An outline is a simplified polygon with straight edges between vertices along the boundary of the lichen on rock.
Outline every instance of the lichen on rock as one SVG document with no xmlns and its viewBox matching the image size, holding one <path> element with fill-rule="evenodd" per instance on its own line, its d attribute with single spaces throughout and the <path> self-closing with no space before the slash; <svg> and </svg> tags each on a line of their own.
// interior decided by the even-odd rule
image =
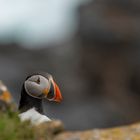
<svg viewBox="0 0 140 140">
<path fill-rule="evenodd" d="M 132 125 L 131 125 L 119 127 L 106 129 L 95 129 L 87 131 L 77 132 L 65 132 L 60 134 L 56 136 L 54 140 L 140 140 L 140 123 Z"/>
</svg>

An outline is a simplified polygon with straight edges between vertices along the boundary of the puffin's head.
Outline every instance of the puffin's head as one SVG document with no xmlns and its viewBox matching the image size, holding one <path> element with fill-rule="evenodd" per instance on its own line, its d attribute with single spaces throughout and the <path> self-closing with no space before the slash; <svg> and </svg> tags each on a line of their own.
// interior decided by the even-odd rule
<svg viewBox="0 0 140 140">
<path fill-rule="evenodd" d="M 24 84 L 24 87 L 27 94 L 35 98 L 42 99 L 44 98 L 50 100 L 48 101 L 52 101 L 61 102 L 62 98 L 62 96 L 59 88 L 55 82 L 54 81 L 51 75 L 49 74 L 45 74 L 45 76 L 40 74 L 36 74 L 28 77 L 27 78 Z"/>
</svg>

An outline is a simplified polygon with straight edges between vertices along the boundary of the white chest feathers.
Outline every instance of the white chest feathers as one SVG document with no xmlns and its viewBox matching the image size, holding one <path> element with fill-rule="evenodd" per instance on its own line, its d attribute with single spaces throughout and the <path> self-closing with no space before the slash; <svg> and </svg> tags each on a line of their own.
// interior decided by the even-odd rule
<svg viewBox="0 0 140 140">
<path fill-rule="evenodd" d="M 51 119 L 50 119 L 46 116 L 41 114 L 34 109 L 36 108 L 31 108 L 31 109 L 27 111 L 20 114 L 19 115 L 19 116 L 22 122 L 23 121 L 30 120 L 33 125 L 37 125 L 41 123 L 51 121 Z"/>
</svg>

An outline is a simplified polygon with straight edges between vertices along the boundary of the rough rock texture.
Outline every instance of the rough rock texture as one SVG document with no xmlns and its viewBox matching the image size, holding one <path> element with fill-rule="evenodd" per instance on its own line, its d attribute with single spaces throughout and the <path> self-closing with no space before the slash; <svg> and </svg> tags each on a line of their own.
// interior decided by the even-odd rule
<svg viewBox="0 0 140 140">
<path fill-rule="evenodd" d="M 137 124 L 136 124 L 128 126 L 114 128 L 106 129 L 95 129 L 87 131 L 79 132 L 65 132 L 58 134 L 60 135 L 55 136 L 54 140 L 140 140 L 140 123 L 139 123 Z"/>
<path fill-rule="evenodd" d="M 52 140 L 56 134 L 57 136 L 57 134 L 62 132 L 64 131 L 64 127 L 62 122 L 58 120 L 55 120 L 50 122 L 39 124 L 41 125 L 35 126 L 33 127 L 34 133 L 35 131 L 34 135 L 35 133 L 35 138 L 38 140 Z"/>
</svg>

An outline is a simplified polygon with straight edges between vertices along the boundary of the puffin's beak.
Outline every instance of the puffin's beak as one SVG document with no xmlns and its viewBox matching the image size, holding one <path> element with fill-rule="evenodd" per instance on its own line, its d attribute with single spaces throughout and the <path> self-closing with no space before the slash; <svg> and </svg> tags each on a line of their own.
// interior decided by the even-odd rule
<svg viewBox="0 0 140 140">
<path fill-rule="evenodd" d="M 50 88 L 51 89 L 45 89 L 44 88 L 43 93 L 45 96 L 46 97 L 49 95 L 52 97 L 48 100 L 52 101 L 61 102 L 62 100 L 62 96 L 60 90 L 58 86 L 54 81 L 53 79 L 51 82 L 51 84 L 52 84 Z"/>
<path fill-rule="evenodd" d="M 10 92 L 6 90 L 6 91 L 3 92 L 1 96 L 0 94 L 0 100 L 2 100 L 8 103 L 9 103 L 13 100 L 12 99 Z"/>
<path fill-rule="evenodd" d="M 57 84 L 54 82 L 54 88 L 55 96 L 54 101 L 59 102 L 63 101 L 62 100 L 62 96 L 59 88 Z"/>
</svg>

